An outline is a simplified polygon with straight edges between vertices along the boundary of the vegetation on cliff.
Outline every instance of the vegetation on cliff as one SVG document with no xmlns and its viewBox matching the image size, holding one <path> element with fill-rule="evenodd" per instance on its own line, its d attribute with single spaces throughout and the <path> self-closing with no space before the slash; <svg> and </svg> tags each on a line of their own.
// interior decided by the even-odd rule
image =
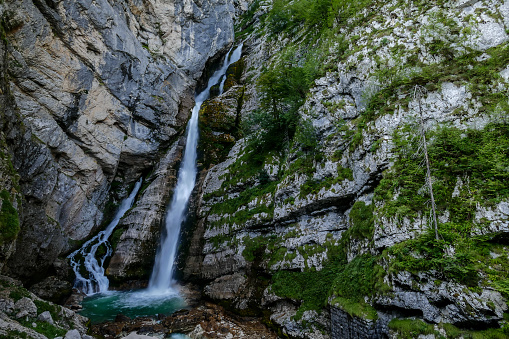
<svg viewBox="0 0 509 339">
<path fill-rule="evenodd" d="M 3 243 L 15 240 L 20 229 L 19 222 L 19 217 L 17 211 L 12 204 L 10 194 L 5 190 L 0 191 L 0 197 L 2 200 L 0 214 L 0 243 L 4 244 Z"/>
<path fill-rule="evenodd" d="M 214 250 L 240 248 L 249 265 L 272 275 L 270 292 L 301 304 L 293 320 L 306 319 L 306 311 L 322 311 L 326 305 L 335 305 L 353 316 L 374 320 L 385 307 L 398 309 L 402 314 L 419 313 L 409 306 L 392 305 L 404 276 L 410 292 L 424 296 L 431 280 L 437 291 L 462 285 L 462 297 L 480 300 L 479 310 L 458 305 L 469 320 L 453 320 L 466 327 L 475 322 L 503 328 L 477 334 L 481 337 L 499 337 L 504 335 L 503 300 L 507 300 L 509 275 L 506 245 L 509 159 L 509 104 L 507 100 L 508 32 L 501 30 L 498 43 L 483 41 L 483 33 L 495 40 L 493 31 L 486 33 L 487 21 L 504 28 L 500 4 L 453 4 L 441 1 L 390 2 L 332 0 L 298 1 L 275 0 L 259 17 L 254 14 L 266 3 L 257 0 L 238 27 L 239 35 L 267 41 L 271 54 L 254 83 L 260 97 L 258 109 L 245 118 L 247 142 L 222 176 L 221 188 L 205 197 L 211 204 L 210 214 L 216 218 L 210 224 L 215 230 L 228 229 L 228 234 L 214 235 Z M 430 194 L 427 189 L 420 128 L 425 128 L 438 221 L 438 241 L 428 223 Z M 423 314 L 425 321 L 393 321 L 389 327 L 403 337 L 418 334 L 436 334 L 435 318 Z M 310 238 L 303 224 L 308 223 L 317 229 L 327 210 L 333 209 L 346 219 L 337 218 L 337 223 L 347 227 L 338 233 L 333 229 L 323 238 Z M 447 324 L 439 328 L 452 336 L 469 336 L 474 334 Z M 413 95 L 416 85 L 425 90 L 421 98 Z M 424 106 L 424 120 L 419 119 L 418 103 Z M 232 218 L 239 210 L 246 218 Z M 255 28 L 246 25 L 258 19 Z"/>
</svg>

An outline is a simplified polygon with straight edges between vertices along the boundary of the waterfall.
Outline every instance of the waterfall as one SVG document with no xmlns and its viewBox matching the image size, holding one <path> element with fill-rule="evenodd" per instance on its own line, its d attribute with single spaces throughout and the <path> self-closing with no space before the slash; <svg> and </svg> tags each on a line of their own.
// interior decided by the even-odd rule
<svg viewBox="0 0 509 339">
<path fill-rule="evenodd" d="M 192 111 L 192 115 L 187 127 L 187 139 L 184 157 L 179 170 L 177 183 L 171 204 L 166 216 L 165 229 L 165 234 L 162 239 L 160 247 L 157 253 L 155 262 L 149 285 L 149 290 L 153 293 L 165 293 L 170 289 L 173 282 L 172 278 L 174 270 L 181 224 L 183 223 L 189 199 L 195 185 L 197 173 L 197 167 L 196 163 L 197 153 L 197 147 L 199 134 L 198 127 L 198 118 L 200 109 L 203 102 L 209 98 L 211 87 L 217 84 L 226 73 L 228 66 L 240 59 L 242 50 L 242 43 L 233 52 L 229 51 L 221 68 L 214 73 L 208 81 L 207 88 L 200 93 L 195 98 L 195 105 Z M 222 95 L 224 80 L 220 84 L 220 93 Z"/>
<path fill-rule="evenodd" d="M 105 271 L 103 266 L 106 259 L 112 255 L 112 248 L 108 240 L 120 220 L 131 207 L 142 183 L 142 178 L 136 183 L 133 190 L 127 198 L 123 200 L 111 223 L 105 229 L 89 240 L 79 249 L 69 255 L 70 263 L 75 273 L 76 277 L 74 286 L 88 295 L 107 291 L 109 286 L 109 281 L 104 273 Z M 80 261 L 76 257 L 78 254 L 84 258 L 84 265 L 89 277 L 85 278 L 80 272 Z M 99 247 L 104 244 L 106 248 L 106 252 L 98 261 L 96 257 L 96 253 Z"/>
</svg>

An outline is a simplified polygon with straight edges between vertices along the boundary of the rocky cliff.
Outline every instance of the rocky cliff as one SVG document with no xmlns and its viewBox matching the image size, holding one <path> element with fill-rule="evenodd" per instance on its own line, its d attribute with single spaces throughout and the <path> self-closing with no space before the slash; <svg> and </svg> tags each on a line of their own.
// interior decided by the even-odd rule
<svg viewBox="0 0 509 339">
<path fill-rule="evenodd" d="M 215 164 L 205 174 L 197 204 L 197 222 L 183 276 L 203 284 L 206 297 L 219 301 L 243 314 L 263 315 L 268 323 L 281 327 L 281 335 L 302 338 L 333 338 L 398 337 L 471 335 L 470 329 L 506 328 L 507 294 L 508 171 L 509 2 L 497 1 L 408 2 L 394 1 L 302 1 L 256 1 L 237 23 L 237 35 L 246 41 L 242 75 L 232 89 L 202 108 L 203 127 L 223 136 L 225 132 L 216 126 L 229 126 L 227 121 L 241 121 L 245 137 L 228 146 L 229 155 L 217 158 L 217 144 L 210 140 L 204 156 Z M 242 87 L 243 100 L 232 105 L 231 95 Z M 506 330 L 500 329 L 477 334 L 503 337 Z M 436 211 L 436 228 L 433 222 L 432 204 Z"/>
<path fill-rule="evenodd" d="M 207 61 L 233 42 L 233 20 L 247 5 L 241 1 L 205 1 L 197 3 L 189 1 L 10 1 L 0 3 L 2 30 L 2 166 L 2 212 L 14 208 L 16 212 L 4 227 L 6 231 L 2 244 L 2 264 L 6 273 L 33 283 L 54 272 L 51 267 L 56 258 L 67 253 L 100 228 L 129 187 L 139 177 L 153 171 L 148 180 L 170 182 L 173 173 L 159 168 L 173 166 L 178 159 L 174 153 L 193 102 L 193 90 Z M 126 226 L 133 217 L 139 225 L 158 228 L 163 208 L 167 202 L 169 188 L 162 194 L 148 188 L 143 195 L 144 204 L 151 204 L 149 208 L 138 207 L 127 217 Z M 126 261 L 120 249 L 111 274 L 120 276 Z M 120 247 L 134 251 L 127 236 L 120 239 Z M 156 242 L 158 232 L 153 232 L 150 242 Z"/>
</svg>

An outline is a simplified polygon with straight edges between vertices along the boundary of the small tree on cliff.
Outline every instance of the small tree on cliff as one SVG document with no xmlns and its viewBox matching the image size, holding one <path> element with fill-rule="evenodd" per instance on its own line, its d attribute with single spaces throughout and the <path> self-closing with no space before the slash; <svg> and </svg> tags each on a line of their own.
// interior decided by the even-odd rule
<svg viewBox="0 0 509 339">
<path fill-rule="evenodd" d="M 428 152 L 427 146 L 426 131 L 422 110 L 421 98 L 425 90 L 422 86 L 416 85 L 414 88 L 414 93 L 413 97 L 418 101 L 420 127 L 421 147 L 423 151 L 424 155 L 424 159 L 426 167 L 426 180 L 430 196 L 431 202 L 432 215 L 431 216 L 435 233 L 435 237 L 437 241 L 439 240 L 438 231 L 437 219 L 436 214 L 436 206 L 433 192 L 433 188 L 431 174 L 431 167 Z"/>
<path fill-rule="evenodd" d="M 289 49 L 283 56 L 281 62 L 274 67 L 265 71 L 258 80 L 257 84 L 260 95 L 260 109 L 252 113 L 246 124 L 247 133 L 257 132 L 257 137 L 253 139 L 256 148 L 267 151 L 274 150 L 282 150 L 288 148 L 290 142 L 293 138 L 300 120 L 299 109 L 302 105 L 316 75 L 316 66 L 312 67 L 307 63 L 299 65 L 300 58 L 294 49 Z"/>
</svg>

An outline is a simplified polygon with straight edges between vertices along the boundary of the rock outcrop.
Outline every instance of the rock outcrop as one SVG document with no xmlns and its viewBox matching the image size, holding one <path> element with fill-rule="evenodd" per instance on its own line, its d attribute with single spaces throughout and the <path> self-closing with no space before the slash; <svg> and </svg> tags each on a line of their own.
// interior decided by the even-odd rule
<svg viewBox="0 0 509 339">
<path fill-rule="evenodd" d="M 87 327 L 88 319 L 68 309 L 43 300 L 39 298 L 22 287 L 21 282 L 4 276 L 0 276 L 0 281 L 2 284 L 2 289 L 0 292 L 0 335 L 9 338 L 35 338 L 46 339 L 47 335 L 58 336 L 67 338 L 90 339 L 91 337 L 87 335 Z"/>
</svg>

